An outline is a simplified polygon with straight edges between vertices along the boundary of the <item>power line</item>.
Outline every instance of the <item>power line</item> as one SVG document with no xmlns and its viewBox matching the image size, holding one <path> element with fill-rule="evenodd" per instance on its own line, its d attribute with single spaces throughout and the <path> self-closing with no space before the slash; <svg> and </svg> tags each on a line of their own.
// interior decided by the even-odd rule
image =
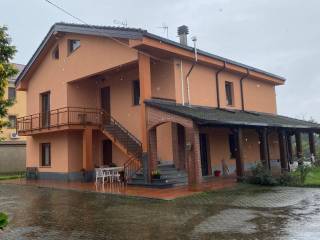
<svg viewBox="0 0 320 240">
<path fill-rule="evenodd" d="M 86 22 L 80 18 L 74 15 L 60 6 L 56 4 L 49 0 L 43 0 L 52 6 L 56 8 L 64 13 L 80 22 L 85 25 L 86 25 L 94 30 L 101 31 L 98 29 L 94 26 Z M 117 39 L 107 35 L 103 35 L 106 37 L 126 47 L 134 50 L 151 58 L 164 62 L 169 63 L 169 62 L 163 59 L 156 57 L 144 52 L 133 48 L 126 44 L 122 42 Z"/>
</svg>

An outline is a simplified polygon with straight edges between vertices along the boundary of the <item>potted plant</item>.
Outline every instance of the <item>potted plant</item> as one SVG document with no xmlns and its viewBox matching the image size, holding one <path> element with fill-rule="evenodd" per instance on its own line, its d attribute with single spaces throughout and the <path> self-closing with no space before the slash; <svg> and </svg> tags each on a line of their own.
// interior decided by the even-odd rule
<svg viewBox="0 0 320 240">
<path fill-rule="evenodd" d="M 152 179 L 157 179 L 157 180 L 161 179 L 161 173 L 157 170 L 156 170 L 152 172 Z"/>
<path fill-rule="evenodd" d="M 216 177 L 220 177 L 221 175 L 221 171 L 219 170 L 215 170 L 214 173 L 215 178 Z"/>
</svg>

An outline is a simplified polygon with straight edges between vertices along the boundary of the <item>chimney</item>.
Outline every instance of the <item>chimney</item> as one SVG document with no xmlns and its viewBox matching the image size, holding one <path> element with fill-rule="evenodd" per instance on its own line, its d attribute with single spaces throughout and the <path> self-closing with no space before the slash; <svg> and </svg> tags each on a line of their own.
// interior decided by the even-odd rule
<svg viewBox="0 0 320 240">
<path fill-rule="evenodd" d="M 185 25 L 183 25 L 177 28 L 179 29 L 177 30 L 179 38 L 180 38 L 180 44 L 185 45 L 187 45 L 187 36 L 189 32 L 189 30 L 187 26 Z"/>
</svg>

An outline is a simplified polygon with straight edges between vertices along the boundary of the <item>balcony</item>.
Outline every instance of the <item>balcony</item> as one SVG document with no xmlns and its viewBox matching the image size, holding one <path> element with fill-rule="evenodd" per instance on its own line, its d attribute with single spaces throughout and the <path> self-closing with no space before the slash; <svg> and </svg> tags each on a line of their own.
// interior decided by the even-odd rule
<svg viewBox="0 0 320 240">
<path fill-rule="evenodd" d="M 32 135 L 44 132 L 61 130 L 70 129 L 82 129 L 89 126 L 95 128 L 99 128 L 103 120 L 106 120 L 107 114 L 99 109 L 92 108 L 70 107 L 62 107 L 64 108 L 55 109 L 48 112 L 34 114 L 27 116 L 22 117 L 17 119 L 16 129 L 19 135 L 23 136 Z"/>
</svg>

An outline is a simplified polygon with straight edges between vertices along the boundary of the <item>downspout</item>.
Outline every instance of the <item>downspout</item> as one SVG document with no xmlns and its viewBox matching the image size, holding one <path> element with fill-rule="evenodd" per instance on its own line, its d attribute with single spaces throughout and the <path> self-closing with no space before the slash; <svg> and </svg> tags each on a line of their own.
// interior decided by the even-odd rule
<svg viewBox="0 0 320 240">
<path fill-rule="evenodd" d="M 217 107 L 220 108 L 220 101 L 219 86 L 219 74 L 226 69 L 226 61 L 222 62 L 224 63 L 223 67 L 216 72 L 216 84 L 217 100 Z"/>
<path fill-rule="evenodd" d="M 196 37 L 193 37 L 192 40 L 194 43 L 194 55 L 195 57 L 191 67 L 186 76 L 187 86 L 188 102 L 189 105 L 191 105 L 190 92 L 190 84 L 189 77 L 193 69 L 197 63 L 198 59 L 197 53 L 196 42 L 197 41 Z"/>
<path fill-rule="evenodd" d="M 247 73 L 243 76 L 240 78 L 240 87 L 241 101 L 242 111 L 245 111 L 244 100 L 243 85 L 243 80 L 247 78 L 250 74 L 249 69 L 246 69 Z"/>
<path fill-rule="evenodd" d="M 185 105 L 185 97 L 184 84 L 183 69 L 183 62 L 184 61 L 180 60 L 180 71 L 181 87 L 182 101 L 182 105 Z"/>
</svg>

